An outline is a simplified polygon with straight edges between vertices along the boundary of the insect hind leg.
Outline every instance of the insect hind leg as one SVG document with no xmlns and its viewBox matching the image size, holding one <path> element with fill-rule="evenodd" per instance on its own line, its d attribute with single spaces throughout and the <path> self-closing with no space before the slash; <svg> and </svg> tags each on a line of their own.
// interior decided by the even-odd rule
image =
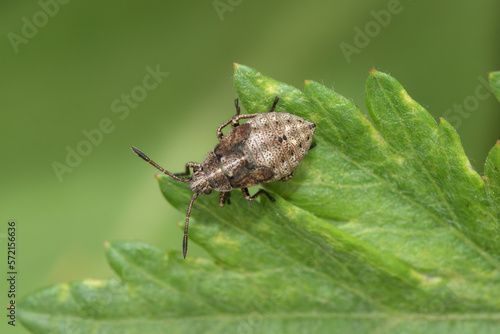
<svg viewBox="0 0 500 334">
<path fill-rule="evenodd" d="M 240 125 L 239 120 L 243 119 L 252 118 L 258 115 L 259 114 L 250 114 L 240 115 L 241 110 L 239 104 L 239 99 L 235 99 L 234 103 L 235 105 L 236 110 L 236 114 L 231 118 L 219 126 L 217 130 L 217 136 L 219 140 L 222 140 L 223 136 L 222 129 L 231 123 L 232 127 L 233 128 L 234 128 Z M 271 108 L 268 112 L 273 112 L 275 109 L 279 100 L 279 99 L 278 95 L 276 97 Z"/>
<path fill-rule="evenodd" d="M 239 122 L 242 119 L 252 118 L 257 116 L 259 114 L 245 114 L 241 115 L 236 115 L 218 127 L 217 132 L 217 136 L 221 141 L 223 137 L 222 129 L 231 123 L 232 127 L 233 128 L 234 128 L 240 125 Z"/>
<path fill-rule="evenodd" d="M 272 106 L 270 110 L 269 111 L 269 112 L 273 112 L 275 109 L 279 100 L 279 98 L 280 97 L 276 96 Z"/>
<path fill-rule="evenodd" d="M 239 105 L 239 99 L 235 99 L 234 104 L 235 104 L 236 112 L 236 116 L 240 115 L 240 110 L 241 112 Z"/>
</svg>

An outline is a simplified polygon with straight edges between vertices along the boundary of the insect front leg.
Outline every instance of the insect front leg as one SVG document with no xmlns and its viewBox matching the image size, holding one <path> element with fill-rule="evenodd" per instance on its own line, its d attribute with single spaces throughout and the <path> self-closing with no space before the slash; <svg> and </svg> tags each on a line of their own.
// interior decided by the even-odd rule
<svg viewBox="0 0 500 334">
<path fill-rule="evenodd" d="M 218 127 L 217 132 L 217 136 L 220 141 L 223 138 L 222 129 L 230 123 L 235 127 L 234 123 L 232 123 L 233 119 L 235 117 L 239 115 L 240 115 L 240 113 L 239 100 L 237 99 L 236 98 L 234 102 L 236 110 L 236 115 L 234 116 L 230 119 Z"/>
<path fill-rule="evenodd" d="M 256 198 L 262 195 L 266 195 L 272 202 L 276 202 L 274 198 L 270 196 L 268 192 L 262 189 L 260 189 L 257 193 L 252 196 L 250 196 L 248 189 L 249 188 L 243 188 L 241 189 L 244 197 L 247 201 L 252 201 Z"/>
<path fill-rule="evenodd" d="M 222 192 L 220 193 L 219 206 L 222 207 L 223 207 L 225 203 L 229 204 L 230 206 L 230 196 L 231 192 Z"/>
<path fill-rule="evenodd" d="M 193 169 L 193 173 L 201 169 L 201 164 L 192 162 L 188 162 L 185 166 L 185 172 L 183 173 L 177 173 L 173 175 L 180 176 L 187 175 L 191 175 L 190 170 L 191 167 Z"/>
<path fill-rule="evenodd" d="M 217 130 L 217 136 L 219 140 L 222 140 L 223 136 L 222 129 L 230 123 L 231 123 L 232 119 L 232 118 L 230 119 L 222 124 L 222 125 L 219 126 Z"/>
</svg>

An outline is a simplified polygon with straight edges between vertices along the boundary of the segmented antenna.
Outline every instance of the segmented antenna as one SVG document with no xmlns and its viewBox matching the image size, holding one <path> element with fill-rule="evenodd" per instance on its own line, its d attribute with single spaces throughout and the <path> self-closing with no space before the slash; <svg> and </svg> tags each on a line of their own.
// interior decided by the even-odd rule
<svg viewBox="0 0 500 334">
<path fill-rule="evenodd" d="M 131 147 L 131 148 L 134 152 L 135 153 L 144 160 L 148 162 L 156 168 L 165 174 L 177 180 L 184 182 L 190 182 L 190 178 L 181 178 L 169 172 L 157 164 L 142 152 L 138 149 L 135 147 Z"/>
<path fill-rule="evenodd" d="M 183 242 L 183 258 L 185 259 L 187 254 L 188 244 L 188 232 L 189 220 L 194 200 L 201 194 L 197 192 L 198 193 L 194 193 L 191 199 L 188 209 L 185 224 Z"/>
<path fill-rule="evenodd" d="M 190 178 L 181 178 L 169 172 L 157 164 L 142 152 L 134 146 L 130 148 L 141 158 L 146 161 L 165 174 L 177 180 L 184 182 L 190 182 Z M 188 244 L 188 234 L 189 220 L 194 200 L 200 195 L 199 191 L 193 194 L 190 202 L 187 213 L 185 224 L 183 240 L 183 258 L 186 258 L 187 254 Z"/>
</svg>

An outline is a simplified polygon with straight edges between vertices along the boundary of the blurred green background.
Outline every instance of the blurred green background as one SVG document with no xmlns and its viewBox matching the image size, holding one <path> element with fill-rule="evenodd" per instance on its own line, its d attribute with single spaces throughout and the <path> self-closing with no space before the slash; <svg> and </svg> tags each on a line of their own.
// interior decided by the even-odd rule
<svg viewBox="0 0 500 334">
<path fill-rule="evenodd" d="M 216 127 L 234 114 L 233 100 L 237 97 L 232 81 L 233 61 L 251 66 L 274 78 L 302 89 L 304 79 L 316 80 L 352 99 L 365 113 L 364 86 L 370 67 L 389 73 L 403 84 L 411 96 L 430 111 L 436 119 L 444 115 L 456 127 L 473 166 L 482 173 L 486 154 L 500 136 L 500 105 L 483 85 L 489 71 L 500 70 L 500 27 L 498 19 L 500 4 L 497 0 L 475 2 L 461 1 L 393 1 L 227 1 L 71 1 L 65 0 L 19 1 L 7 0 L 0 3 L 1 49 L 1 116 L 0 214 L 2 251 L 5 255 L 7 221 L 17 221 L 18 298 L 50 284 L 85 278 L 105 278 L 114 276 L 104 257 L 103 241 L 132 238 L 163 248 L 181 249 L 182 233 L 175 224 L 184 220 L 184 213 L 176 212 L 164 201 L 154 177 L 155 170 L 133 154 L 128 147 L 137 146 L 161 165 L 173 172 L 180 172 L 187 161 L 201 162 L 206 153 L 216 145 Z M 104 118 L 110 120 L 113 129 L 96 145 L 80 148 L 89 152 L 76 166 L 58 178 L 53 168 L 54 161 L 66 165 L 67 146 L 75 150 L 86 138 L 82 131 L 97 129 Z M 145 90 L 143 80 L 148 73 L 147 67 L 169 73 L 156 87 Z M 192 243 L 189 256 L 204 256 L 203 250 Z M 388 24 L 377 23 L 375 16 L 381 17 L 393 9 Z M 6 281 L 2 278 L 2 306 L 8 303 Z M 358 48 L 347 58 L 340 45 Z M 137 98 L 128 105 L 120 99 L 131 93 Z M 356 32 L 366 28 L 371 36 L 363 40 Z M 453 110 L 454 104 L 469 108 L 461 114 Z M 8 325 L 2 312 L 2 332 Z M 3 260 L 0 271 L 6 275 L 7 269 Z M 17 323 L 16 333 L 25 332 Z"/>
</svg>

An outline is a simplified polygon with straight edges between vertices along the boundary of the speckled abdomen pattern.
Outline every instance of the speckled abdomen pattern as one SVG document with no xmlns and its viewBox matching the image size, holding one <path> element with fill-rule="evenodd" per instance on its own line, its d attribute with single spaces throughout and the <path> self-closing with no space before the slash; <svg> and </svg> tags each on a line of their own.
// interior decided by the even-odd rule
<svg viewBox="0 0 500 334">
<path fill-rule="evenodd" d="M 259 115 L 247 121 L 252 127 L 250 134 L 245 143 L 252 156 L 257 167 L 269 167 L 274 173 L 274 177 L 266 182 L 279 180 L 291 174 L 306 155 L 311 144 L 315 128 L 314 124 L 299 117 L 288 113 L 267 112 Z"/>
</svg>

